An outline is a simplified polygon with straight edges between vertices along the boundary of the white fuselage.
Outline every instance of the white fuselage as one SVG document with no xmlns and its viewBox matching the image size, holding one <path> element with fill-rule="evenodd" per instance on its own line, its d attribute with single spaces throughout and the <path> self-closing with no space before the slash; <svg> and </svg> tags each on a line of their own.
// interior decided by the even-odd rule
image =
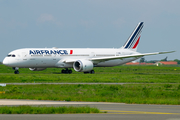
<svg viewBox="0 0 180 120">
<path fill-rule="evenodd" d="M 71 68 L 73 67 L 73 63 L 66 63 L 63 61 L 68 60 L 74 60 L 74 61 L 83 59 L 87 60 L 90 58 L 99 58 L 106 57 L 121 56 L 128 55 L 139 54 L 139 53 L 132 50 L 126 49 L 111 49 L 103 48 L 105 49 L 97 48 L 92 49 L 88 48 L 81 49 L 77 48 L 24 48 L 26 49 L 21 49 L 15 50 L 9 53 L 7 57 L 4 59 L 3 64 L 4 64 L 11 67 L 28 68 L 41 68 L 56 67 L 67 68 Z M 93 62 L 93 65 L 97 67 L 107 67 L 119 65 L 132 61 L 139 58 L 140 57 L 134 57 L 130 58 L 127 58 L 111 60 L 105 61 Z"/>
</svg>

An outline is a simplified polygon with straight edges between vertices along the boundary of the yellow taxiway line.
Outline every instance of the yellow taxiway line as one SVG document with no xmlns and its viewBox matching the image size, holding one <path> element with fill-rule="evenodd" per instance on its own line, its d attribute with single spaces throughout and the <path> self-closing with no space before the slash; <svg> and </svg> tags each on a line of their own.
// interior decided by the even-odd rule
<svg viewBox="0 0 180 120">
<path fill-rule="evenodd" d="M 170 113 L 156 112 L 152 112 L 138 111 L 126 111 L 112 110 L 99 110 L 102 112 L 108 112 L 105 114 L 109 114 L 107 113 L 112 114 L 173 114 L 180 115 L 180 113 Z"/>
</svg>

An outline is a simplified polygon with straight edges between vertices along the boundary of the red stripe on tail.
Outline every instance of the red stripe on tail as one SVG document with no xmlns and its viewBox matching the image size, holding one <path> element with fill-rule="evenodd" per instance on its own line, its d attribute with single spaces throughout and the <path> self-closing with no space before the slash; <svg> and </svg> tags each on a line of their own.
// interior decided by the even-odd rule
<svg viewBox="0 0 180 120">
<path fill-rule="evenodd" d="M 139 42 L 141 36 L 140 36 L 135 44 L 132 49 L 135 49 L 137 46 Z"/>
</svg>

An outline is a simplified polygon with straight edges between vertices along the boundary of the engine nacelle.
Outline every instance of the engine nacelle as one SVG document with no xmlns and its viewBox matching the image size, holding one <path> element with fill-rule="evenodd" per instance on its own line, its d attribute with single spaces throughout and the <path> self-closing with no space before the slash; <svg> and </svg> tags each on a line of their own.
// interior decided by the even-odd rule
<svg viewBox="0 0 180 120">
<path fill-rule="evenodd" d="M 32 71 L 41 71 L 47 69 L 45 68 L 28 68 Z"/>
<path fill-rule="evenodd" d="M 74 61 L 73 67 L 75 71 L 80 72 L 84 72 L 91 71 L 93 69 L 93 65 L 92 61 L 84 60 L 79 60 L 75 62 Z"/>
</svg>

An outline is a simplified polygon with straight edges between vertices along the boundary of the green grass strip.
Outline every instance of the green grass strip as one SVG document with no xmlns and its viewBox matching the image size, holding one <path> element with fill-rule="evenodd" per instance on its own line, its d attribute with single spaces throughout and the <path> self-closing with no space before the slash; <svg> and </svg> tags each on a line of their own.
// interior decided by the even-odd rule
<svg viewBox="0 0 180 120">
<path fill-rule="evenodd" d="M 0 94 L 0 99 L 22 99 L 41 100 L 45 100 L 66 101 L 77 101 L 98 102 L 112 102 L 127 103 L 148 104 L 165 104 L 180 105 L 180 84 L 131 84 L 117 85 L 119 84 L 113 85 L 105 85 L 101 84 L 97 85 L 80 85 L 82 84 L 74 85 L 47 85 L 41 84 L 43 85 L 9 85 L 5 87 L 0 87 L 0 91 L 4 91 L 5 93 Z"/>
<path fill-rule="evenodd" d="M 89 106 L 81 107 L 74 107 L 72 106 L 68 107 L 62 106 L 64 107 L 54 107 L 38 106 L 39 107 L 31 106 L 15 106 L 11 107 L 5 106 L 4 107 L 0 107 L 0 114 L 67 114 L 74 113 L 72 114 L 79 113 L 98 113 L 101 111 L 96 108 L 90 108 Z"/>
<path fill-rule="evenodd" d="M 14 74 L 14 70 L 10 67 L 8 67 L 4 65 L 0 65 L 0 83 L 123 83 L 174 83 L 180 83 L 180 67 L 178 66 L 158 66 L 160 67 L 154 66 L 126 66 L 106 67 L 94 67 L 95 73 L 96 74 L 85 74 L 82 72 L 75 72 L 72 68 L 73 72 L 74 73 L 70 74 L 61 74 L 62 69 L 58 68 L 49 68 L 43 71 L 31 71 L 27 68 L 19 68 L 20 74 Z"/>
</svg>

